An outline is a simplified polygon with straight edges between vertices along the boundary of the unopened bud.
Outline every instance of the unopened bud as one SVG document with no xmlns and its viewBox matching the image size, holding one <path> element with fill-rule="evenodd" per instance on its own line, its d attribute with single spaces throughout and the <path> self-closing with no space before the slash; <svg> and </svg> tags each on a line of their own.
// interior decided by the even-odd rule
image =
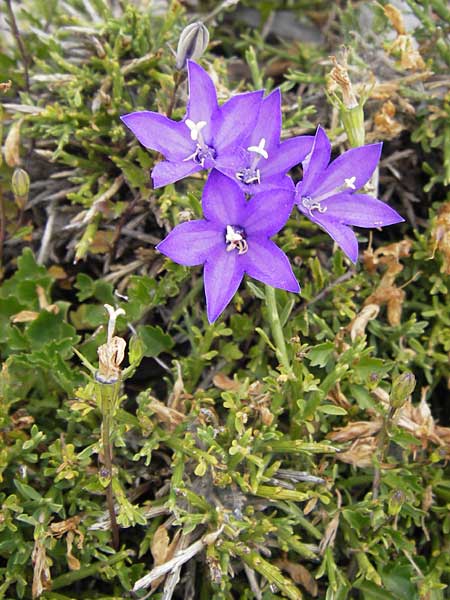
<svg viewBox="0 0 450 600">
<path fill-rule="evenodd" d="M 27 200 L 30 186 L 30 179 L 28 173 L 24 169 L 20 168 L 16 168 L 13 173 L 11 183 L 12 190 L 15 196 L 20 199 L 26 201 Z"/>
<path fill-rule="evenodd" d="M 408 398 L 412 393 L 415 387 L 416 382 L 415 377 L 412 372 L 405 372 L 400 375 L 393 381 L 391 393 L 390 398 L 390 403 L 392 408 L 396 409 L 400 408 L 404 405 Z"/>
<path fill-rule="evenodd" d="M 185 27 L 182 32 L 179 39 L 176 56 L 176 69 L 184 69 L 187 59 L 192 59 L 194 60 L 202 56 L 208 45 L 209 41 L 209 32 L 205 25 L 200 21 L 191 24 Z"/>
<path fill-rule="evenodd" d="M 394 516 L 398 515 L 406 499 L 404 492 L 401 490 L 394 490 L 390 495 L 388 501 L 388 513 L 390 516 Z"/>
</svg>

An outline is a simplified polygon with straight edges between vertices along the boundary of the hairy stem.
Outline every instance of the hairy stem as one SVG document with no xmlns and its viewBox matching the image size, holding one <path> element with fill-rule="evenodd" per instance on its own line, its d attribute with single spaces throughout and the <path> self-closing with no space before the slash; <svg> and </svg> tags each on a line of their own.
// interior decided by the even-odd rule
<svg viewBox="0 0 450 600">
<path fill-rule="evenodd" d="M 119 529 L 116 518 L 114 502 L 114 495 L 112 486 L 113 468 L 113 450 L 111 442 L 111 428 L 112 418 L 117 392 L 118 394 L 118 386 L 115 382 L 114 384 L 100 384 L 101 402 L 101 406 L 103 419 L 102 424 L 102 442 L 104 467 L 106 471 L 106 475 L 108 482 L 106 489 L 106 497 L 111 526 L 112 542 L 113 548 L 117 551 L 120 543 L 119 538 Z"/>
<path fill-rule="evenodd" d="M 268 314 L 273 340 L 277 351 L 277 357 L 281 365 L 291 374 L 292 372 L 291 364 L 289 359 L 286 345 L 283 331 L 278 311 L 275 293 L 275 289 L 273 287 L 266 285 L 265 288 L 265 295 Z"/>
</svg>

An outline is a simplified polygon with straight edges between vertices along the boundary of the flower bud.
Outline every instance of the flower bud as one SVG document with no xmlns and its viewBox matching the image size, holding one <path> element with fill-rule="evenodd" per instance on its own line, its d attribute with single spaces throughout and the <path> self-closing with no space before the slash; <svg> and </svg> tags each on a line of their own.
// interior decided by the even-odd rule
<svg viewBox="0 0 450 600">
<path fill-rule="evenodd" d="M 184 69 L 187 59 L 196 59 L 202 56 L 208 45 L 209 41 L 209 32 L 205 25 L 200 21 L 191 24 L 185 27 L 182 32 L 179 39 L 176 56 L 176 69 Z"/>
<path fill-rule="evenodd" d="M 397 490 L 393 490 L 389 497 L 388 502 L 388 513 L 390 516 L 394 516 L 398 515 L 406 499 L 404 492 L 398 489 Z"/>
<path fill-rule="evenodd" d="M 400 375 L 393 381 L 391 393 L 390 398 L 390 403 L 393 409 L 397 409 L 402 407 L 412 393 L 415 387 L 416 382 L 415 377 L 412 372 L 405 372 Z"/>
<path fill-rule="evenodd" d="M 30 185 L 30 179 L 28 173 L 24 169 L 20 168 L 16 168 L 13 173 L 11 183 L 12 190 L 15 196 L 22 199 L 26 199 L 28 196 Z"/>
</svg>

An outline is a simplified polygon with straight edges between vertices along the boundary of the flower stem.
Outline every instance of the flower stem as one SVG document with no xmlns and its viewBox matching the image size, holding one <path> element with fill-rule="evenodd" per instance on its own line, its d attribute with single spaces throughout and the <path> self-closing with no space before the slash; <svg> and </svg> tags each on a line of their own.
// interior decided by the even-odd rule
<svg viewBox="0 0 450 600">
<path fill-rule="evenodd" d="M 116 518 L 114 503 L 114 496 L 112 484 L 113 472 L 113 450 L 111 442 L 112 417 L 114 413 L 119 389 L 119 383 L 107 384 L 99 384 L 101 404 L 102 419 L 102 442 L 104 469 L 104 476 L 102 472 L 102 477 L 107 478 L 106 493 L 107 504 L 110 517 L 113 548 L 117 551 L 119 547 L 119 529 Z"/>
<path fill-rule="evenodd" d="M 277 352 L 277 357 L 281 365 L 287 370 L 289 374 L 292 374 L 292 369 L 288 354 L 283 331 L 278 311 L 275 293 L 275 289 L 273 287 L 266 285 L 265 288 L 265 296 L 271 330 L 273 339 Z"/>
</svg>

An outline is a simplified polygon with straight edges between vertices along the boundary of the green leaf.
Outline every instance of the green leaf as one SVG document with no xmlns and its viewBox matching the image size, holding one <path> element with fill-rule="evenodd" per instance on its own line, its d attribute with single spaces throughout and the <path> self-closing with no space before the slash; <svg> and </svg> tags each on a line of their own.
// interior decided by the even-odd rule
<svg viewBox="0 0 450 600">
<path fill-rule="evenodd" d="M 331 355 L 335 349 L 335 344 L 332 342 L 325 342 L 314 347 L 309 351 L 307 356 L 310 361 L 311 367 L 317 366 L 324 367 L 326 366 Z"/>
<path fill-rule="evenodd" d="M 156 356 L 162 352 L 170 350 L 173 346 L 174 342 L 171 337 L 167 334 L 158 326 L 141 325 L 137 329 L 137 333 L 143 344 L 143 356 L 152 357 Z"/>
<path fill-rule="evenodd" d="M 319 406 L 317 410 L 325 414 L 334 415 L 346 415 L 347 411 L 343 408 L 342 407 L 331 404 L 327 404 Z"/>
</svg>

